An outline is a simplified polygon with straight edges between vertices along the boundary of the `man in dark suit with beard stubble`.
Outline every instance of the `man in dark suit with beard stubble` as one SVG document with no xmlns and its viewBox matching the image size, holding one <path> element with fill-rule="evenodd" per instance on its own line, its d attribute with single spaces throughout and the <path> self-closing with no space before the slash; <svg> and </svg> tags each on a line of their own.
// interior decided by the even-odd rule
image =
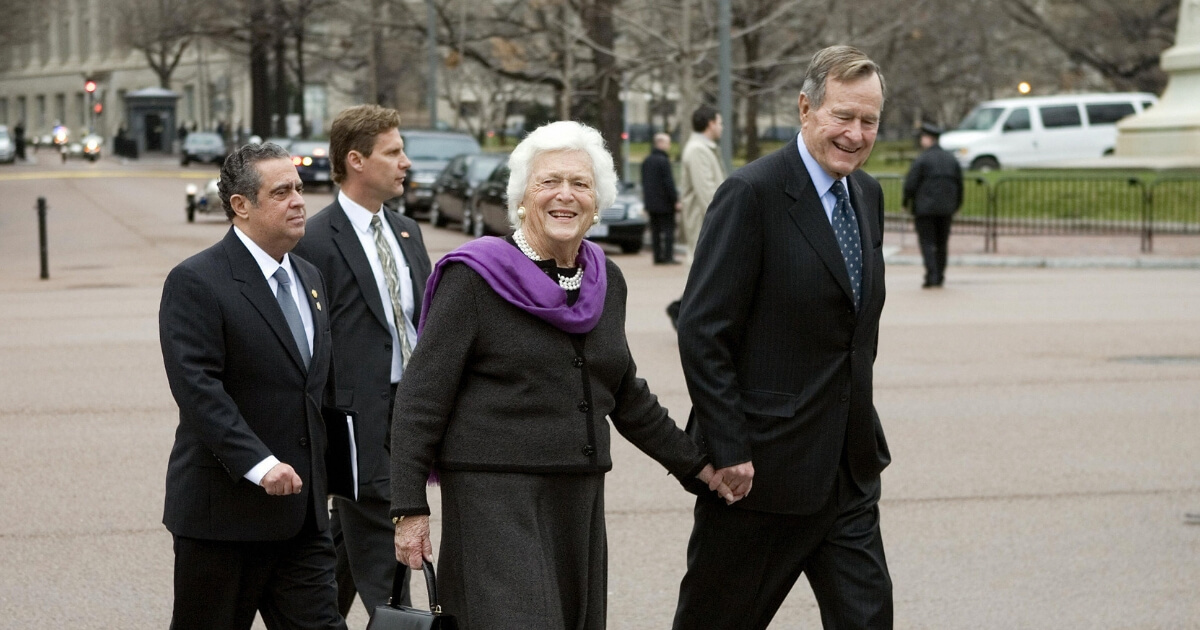
<svg viewBox="0 0 1200 630">
<path fill-rule="evenodd" d="M 873 148 L 885 95 L 879 66 L 851 46 L 833 46 L 813 55 L 798 101 L 802 129 L 798 139 L 733 174 L 720 186 L 706 215 L 678 321 L 680 352 L 694 411 L 688 428 L 709 454 L 716 471 L 713 483 L 724 481 L 741 500 L 731 505 L 703 495 L 697 498 L 694 527 L 674 625 L 677 630 L 765 629 L 801 573 L 805 573 L 819 604 L 825 629 L 892 628 L 892 589 L 879 526 L 880 471 L 891 461 L 872 397 L 872 374 L 885 291 L 882 249 L 883 197 L 879 183 L 859 170 Z"/>
<path fill-rule="evenodd" d="M 388 440 L 394 392 L 415 341 L 421 302 L 431 266 L 417 222 L 383 207 L 384 201 L 402 194 L 409 162 L 399 130 L 400 118 L 398 112 L 370 104 L 346 109 L 333 120 L 330 132 L 330 153 L 334 181 L 342 186 L 336 200 L 309 221 L 308 231 L 294 252 L 319 267 L 327 282 L 334 352 L 335 391 L 332 406 L 357 412 L 357 454 L 359 482 L 357 499 L 334 497 L 331 518 L 338 559 L 339 604 L 343 614 L 351 607 L 356 590 L 370 615 L 389 598 L 397 564 L 393 549 L 394 525 L 390 517 L 390 499 Z"/>
</svg>

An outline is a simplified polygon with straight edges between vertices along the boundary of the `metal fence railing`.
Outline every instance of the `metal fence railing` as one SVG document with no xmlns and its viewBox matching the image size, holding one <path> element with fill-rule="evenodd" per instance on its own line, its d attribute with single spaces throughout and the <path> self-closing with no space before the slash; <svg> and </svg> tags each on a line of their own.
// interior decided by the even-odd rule
<svg viewBox="0 0 1200 630">
<path fill-rule="evenodd" d="M 986 252 L 996 252 L 999 236 L 1078 235 L 1124 235 L 1140 237 L 1142 252 L 1152 252 L 1154 235 L 1200 235 L 1200 177 L 1169 175 L 1147 180 L 1138 177 L 1002 175 L 992 181 L 979 177 L 968 177 L 965 182 L 963 205 L 952 226 L 952 233 L 984 235 Z M 912 217 L 901 205 L 903 194 L 903 177 L 887 173 L 878 177 L 885 196 L 885 231 L 913 231 Z"/>
</svg>

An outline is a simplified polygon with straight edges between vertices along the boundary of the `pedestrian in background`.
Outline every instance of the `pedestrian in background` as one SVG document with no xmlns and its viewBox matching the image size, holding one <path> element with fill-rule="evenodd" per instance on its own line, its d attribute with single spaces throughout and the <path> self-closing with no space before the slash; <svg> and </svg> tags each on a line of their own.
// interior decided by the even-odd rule
<svg viewBox="0 0 1200 630">
<path fill-rule="evenodd" d="M 306 234 L 293 252 L 318 266 L 328 284 L 336 389 L 332 406 L 357 412 L 356 439 L 359 489 L 357 498 L 333 497 L 330 518 L 338 565 L 339 610 L 346 615 L 358 592 L 369 614 L 389 600 L 397 566 L 392 547 L 394 528 L 390 515 L 388 436 L 396 389 L 416 341 L 421 302 L 431 265 L 418 224 L 413 219 L 383 209 L 383 202 L 403 193 L 405 178 L 412 163 L 405 154 L 398 111 L 374 105 L 361 105 L 344 110 L 333 120 L 330 132 L 330 155 L 334 182 L 342 188 L 332 203 L 310 219 Z M 407 588 L 398 603 L 410 604 Z"/>
<path fill-rule="evenodd" d="M 681 198 L 682 237 L 688 248 L 687 263 L 692 263 L 705 215 L 717 189 L 726 177 L 718 152 L 717 141 L 723 133 L 723 121 L 721 116 L 712 106 L 702 105 L 693 112 L 692 119 L 693 134 L 685 145 L 681 157 L 681 174 L 679 191 Z M 675 300 L 666 309 L 674 327 L 681 307 L 681 300 Z"/>
<path fill-rule="evenodd" d="M 674 257 L 674 239 L 676 227 L 675 214 L 681 207 L 669 159 L 671 139 L 667 133 L 659 133 L 654 136 L 651 153 L 643 162 L 641 168 L 643 195 L 645 207 L 650 216 L 654 264 L 680 264 Z"/>
<path fill-rule="evenodd" d="M 25 129 L 23 121 L 18 121 L 14 129 L 13 136 L 15 147 L 15 156 L 22 161 L 26 161 L 26 146 Z"/>
<path fill-rule="evenodd" d="M 914 221 L 925 269 L 923 288 L 934 288 L 943 286 L 947 257 L 948 240 L 951 228 L 952 217 L 961 208 L 963 197 L 963 179 L 960 166 L 955 158 L 937 143 L 942 130 L 937 126 L 927 123 L 920 126 L 919 141 L 923 151 L 913 162 L 904 182 L 903 205 L 914 214 Z"/>
</svg>

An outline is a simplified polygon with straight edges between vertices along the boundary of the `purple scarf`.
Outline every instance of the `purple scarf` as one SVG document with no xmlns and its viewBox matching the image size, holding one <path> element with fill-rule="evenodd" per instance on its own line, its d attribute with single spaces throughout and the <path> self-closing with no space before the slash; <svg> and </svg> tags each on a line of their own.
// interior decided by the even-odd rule
<svg viewBox="0 0 1200 630">
<path fill-rule="evenodd" d="M 604 252 L 599 246 L 586 240 L 582 242 L 577 262 L 582 266 L 584 274 L 578 298 L 573 306 L 568 306 L 566 293 L 558 284 L 515 246 L 498 237 L 483 237 L 468 242 L 444 256 L 435 266 L 427 284 L 420 316 L 419 335 L 427 321 L 427 315 L 442 274 L 449 263 L 462 262 L 478 273 L 501 298 L 565 332 L 574 334 L 590 332 L 599 321 L 604 307 L 607 285 Z"/>
</svg>

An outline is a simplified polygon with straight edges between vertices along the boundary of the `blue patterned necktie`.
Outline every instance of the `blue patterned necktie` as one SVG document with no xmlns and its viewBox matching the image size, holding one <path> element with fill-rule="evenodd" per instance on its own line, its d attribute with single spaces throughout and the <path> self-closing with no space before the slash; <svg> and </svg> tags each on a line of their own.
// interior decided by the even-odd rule
<svg viewBox="0 0 1200 630">
<path fill-rule="evenodd" d="M 861 306 L 862 262 L 862 253 L 860 235 L 856 219 L 848 199 L 843 181 L 835 181 L 831 189 L 836 199 L 836 203 L 832 215 L 832 226 L 845 262 L 853 294 L 856 309 Z"/>
<path fill-rule="evenodd" d="M 291 291 L 290 284 L 290 279 L 285 269 L 281 265 L 273 275 L 279 284 L 276 293 L 276 298 L 282 310 L 303 361 L 305 368 L 308 368 L 311 360 L 311 353 L 306 332 L 298 308 Z"/>
</svg>

